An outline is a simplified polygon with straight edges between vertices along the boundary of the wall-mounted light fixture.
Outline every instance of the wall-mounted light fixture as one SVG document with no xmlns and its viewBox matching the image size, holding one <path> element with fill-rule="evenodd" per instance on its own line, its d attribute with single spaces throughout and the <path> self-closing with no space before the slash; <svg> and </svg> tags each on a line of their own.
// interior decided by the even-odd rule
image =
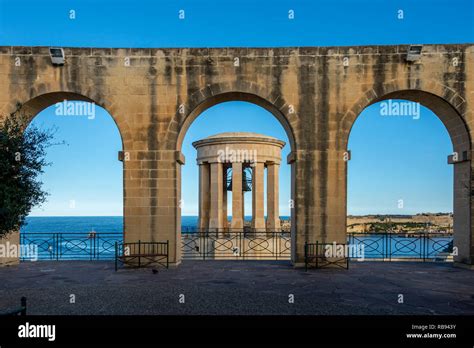
<svg viewBox="0 0 474 348">
<path fill-rule="evenodd" d="M 65 61 L 65 56 L 63 48 L 55 48 L 51 47 L 49 49 L 51 60 L 53 65 L 64 65 Z"/>
<path fill-rule="evenodd" d="M 423 46 L 424 45 L 410 45 L 407 52 L 406 61 L 411 62 L 419 60 L 421 58 L 421 54 Z"/>
</svg>

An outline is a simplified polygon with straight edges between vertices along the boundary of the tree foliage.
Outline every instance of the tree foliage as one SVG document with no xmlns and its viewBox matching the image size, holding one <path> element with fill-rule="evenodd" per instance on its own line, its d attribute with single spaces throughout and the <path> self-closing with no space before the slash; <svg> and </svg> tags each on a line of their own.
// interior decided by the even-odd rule
<svg viewBox="0 0 474 348">
<path fill-rule="evenodd" d="M 46 166 L 51 165 L 46 160 L 46 149 L 52 145 L 53 133 L 51 129 L 43 130 L 33 125 L 28 125 L 30 119 L 18 111 L 0 120 L 0 238 L 11 232 L 19 230 L 33 207 L 44 203 L 48 194 L 42 188 L 42 183 L 39 178 Z"/>
</svg>

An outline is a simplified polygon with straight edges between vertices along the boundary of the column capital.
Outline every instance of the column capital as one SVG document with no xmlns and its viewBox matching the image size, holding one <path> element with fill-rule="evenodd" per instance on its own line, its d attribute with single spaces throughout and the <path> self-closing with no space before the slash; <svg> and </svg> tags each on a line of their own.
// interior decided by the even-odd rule
<svg viewBox="0 0 474 348">
<path fill-rule="evenodd" d="M 463 151 L 459 152 L 455 152 L 452 154 L 448 156 L 448 164 L 456 164 L 468 161 L 472 160 L 471 159 L 471 151 Z"/>
<path fill-rule="evenodd" d="M 185 157 L 182 153 L 181 151 L 175 151 L 175 159 L 179 164 L 184 165 L 185 163 Z"/>
<path fill-rule="evenodd" d="M 274 165 L 278 165 L 279 166 L 280 164 L 281 163 L 273 160 L 269 160 L 264 163 L 268 166 Z"/>
<path fill-rule="evenodd" d="M 288 155 L 287 158 L 287 164 L 294 164 L 292 163 L 296 162 L 297 158 L 297 153 L 295 151 L 291 151 Z"/>
</svg>

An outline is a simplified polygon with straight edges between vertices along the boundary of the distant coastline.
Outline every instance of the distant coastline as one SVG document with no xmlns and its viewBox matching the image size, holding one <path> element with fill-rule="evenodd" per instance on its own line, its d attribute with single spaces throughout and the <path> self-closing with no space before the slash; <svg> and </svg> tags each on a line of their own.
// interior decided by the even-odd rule
<svg viewBox="0 0 474 348">
<path fill-rule="evenodd" d="M 453 213 L 421 213 L 413 215 L 402 215 L 398 214 L 390 215 L 371 215 L 355 216 L 349 215 L 347 218 L 347 232 L 358 232 L 362 233 L 379 232 L 434 232 L 451 233 L 453 230 Z"/>
</svg>

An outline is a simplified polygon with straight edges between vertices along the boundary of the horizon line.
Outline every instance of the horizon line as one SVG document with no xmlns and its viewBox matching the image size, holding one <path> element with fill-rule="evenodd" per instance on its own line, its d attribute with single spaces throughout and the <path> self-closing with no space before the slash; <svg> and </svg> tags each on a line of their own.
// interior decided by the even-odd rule
<svg viewBox="0 0 474 348">
<path fill-rule="evenodd" d="M 346 217 L 350 217 L 353 216 L 357 217 L 366 216 L 407 216 L 422 215 L 426 214 L 430 215 L 434 215 L 438 214 L 447 215 L 453 214 L 453 212 L 419 212 L 412 214 L 405 213 L 407 214 L 393 213 L 374 213 L 355 215 L 357 214 L 347 214 Z M 124 217 L 124 215 L 46 215 L 34 215 L 30 216 L 26 218 L 48 217 L 46 218 L 57 217 L 103 217 Z M 200 215 L 181 215 L 181 217 L 197 217 Z M 291 215 L 278 215 L 281 217 L 291 217 Z M 251 215 L 245 215 L 245 217 L 251 217 Z M 228 215 L 227 217 L 232 217 L 232 215 Z"/>
</svg>

